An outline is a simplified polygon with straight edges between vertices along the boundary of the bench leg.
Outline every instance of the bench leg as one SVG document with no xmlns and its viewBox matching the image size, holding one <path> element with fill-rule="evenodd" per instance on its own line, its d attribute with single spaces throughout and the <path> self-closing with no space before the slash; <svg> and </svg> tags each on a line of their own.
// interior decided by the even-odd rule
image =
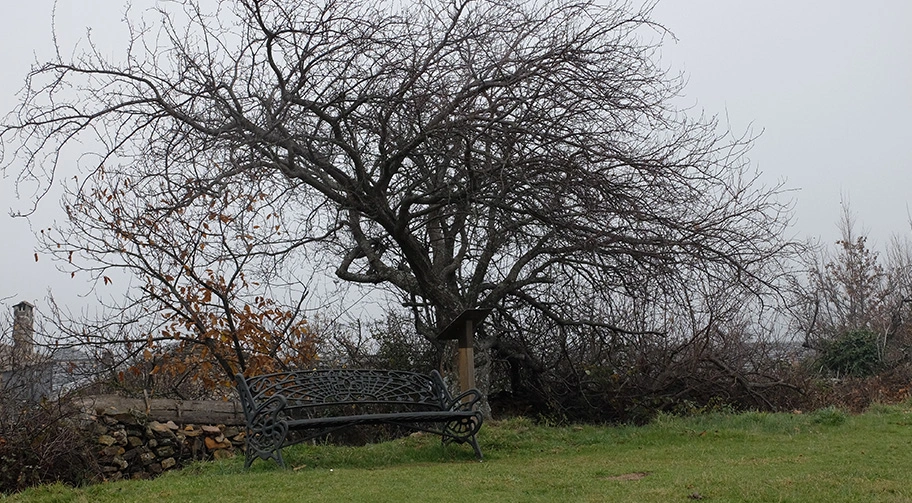
<svg viewBox="0 0 912 503">
<path fill-rule="evenodd" d="M 245 470 L 249 467 L 256 458 L 261 458 L 265 460 L 272 459 L 283 469 L 285 465 L 282 455 L 282 447 L 284 446 L 288 429 L 287 424 L 283 422 L 266 424 L 258 430 L 248 429 L 246 440 L 245 453 Z"/>
<path fill-rule="evenodd" d="M 476 457 L 479 461 L 483 461 L 483 457 L 475 435 L 472 435 L 468 441 L 473 448 L 475 452 Z"/>
<path fill-rule="evenodd" d="M 266 460 L 273 459 L 280 467 L 285 468 L 285 464 L 282 455 L 281 447 L 275 447 L 270 450 L 252 448 L 252 446 L 248 443 L 245 449 L 245 463 L 244 467 L 246 471 L 251 466 L 253 461 L 259 458 Z"/>
<path fill-rule="evenodd" d="M 460 444 L 467 443 L 472 446 L 477 459 L 482 462 L 483 456 L 479 446 L 475 435 L 467 436 L 466 437 L 460 436 L 459 437 L 445 434 L 442 434 L 441 441 L 444 448 L 448 443 L 455 442 Z"/>
</svg>

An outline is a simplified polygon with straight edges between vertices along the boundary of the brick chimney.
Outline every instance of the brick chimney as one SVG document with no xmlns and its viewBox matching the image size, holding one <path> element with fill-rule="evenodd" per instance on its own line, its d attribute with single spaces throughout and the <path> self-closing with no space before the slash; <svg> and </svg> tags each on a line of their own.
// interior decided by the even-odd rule
<svg viewBox="0 0 912 503">
<path fill-rule="evenodd" d="M 27 302 L 23 301 L 13 306 L 14 315 L 13 326 L 13 365 L 19 365 L 24 364 L 32 357 L 34 350 L 34 306 Z"/>
</svg>

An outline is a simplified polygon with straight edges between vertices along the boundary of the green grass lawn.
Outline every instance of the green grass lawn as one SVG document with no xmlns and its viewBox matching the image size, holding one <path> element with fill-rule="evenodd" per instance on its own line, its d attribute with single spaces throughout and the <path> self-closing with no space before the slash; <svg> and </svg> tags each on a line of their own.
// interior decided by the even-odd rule
<svg viewBox="0 0 912 503">
<path fill-rule="evenodd" d="M 602 502 L 609 501 L 660 502 L 679 501 L 912 502 L 912 404 L 901 406 L 879 406 L 862 415 L 849 416 L 832 408 L 808 414 L 767 414 L 709 415 L 681 418 L 663 416 L 645 427 L 549 427 L 518 419 L 484 425 L 479 439 L 486 461 L 477 463 L 469 446 L 452 445 L 442 449 L 438 437 L 423 435 L 365 447 L 302 446 L 286 449 L 287 471 L 258 460 L 249 472 L 243 472 L 243 459 L 201 464 L 148 481 L 125 481 L 75 489 L 59 486 L 42 487 L 9 497 L 7 501 L 71 502 L 158 502 L 162 501 L 379 502 L 427 501 L 432 502 Z"/>
</svg>

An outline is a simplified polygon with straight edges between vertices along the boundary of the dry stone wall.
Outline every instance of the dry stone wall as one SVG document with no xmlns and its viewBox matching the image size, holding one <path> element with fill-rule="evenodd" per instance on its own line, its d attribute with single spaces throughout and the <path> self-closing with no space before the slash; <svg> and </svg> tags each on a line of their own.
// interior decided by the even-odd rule
<svg viewBox="0 0 912 503">
<path fill-rule="evenodd" d="M 165 471 L 180 468 L 193 461 L 230 458 L 243 453 L 245 432 L 243 427 L 235 425 L 179 424 L 172 420 L 163 422 L 151 419 L 141 411 L 112 407 L 102 407 L 88 413 L 88 423 L 89 433 L 97 444 L 97 458 L 104 480 L 136 479 L 147 479 L 158 475 Z"/>
</svg>

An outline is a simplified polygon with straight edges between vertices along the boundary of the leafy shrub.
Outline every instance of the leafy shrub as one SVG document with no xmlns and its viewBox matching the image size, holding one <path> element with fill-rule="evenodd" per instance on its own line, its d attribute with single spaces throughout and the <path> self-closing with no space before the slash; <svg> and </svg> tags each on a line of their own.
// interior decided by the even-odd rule
<svg viewBox="0 0 912 503">
<path fill-rule="evenodd" d="M 855 330 L 847 333 L 823 346 L 820 364 L 823 369 L 839 376 L 851 376 L 862 377 L 875 374 L 881 366 L 881 360 L 877 342 L 877 337 L 873 332 L 865 330 Z"/>
</svg>

